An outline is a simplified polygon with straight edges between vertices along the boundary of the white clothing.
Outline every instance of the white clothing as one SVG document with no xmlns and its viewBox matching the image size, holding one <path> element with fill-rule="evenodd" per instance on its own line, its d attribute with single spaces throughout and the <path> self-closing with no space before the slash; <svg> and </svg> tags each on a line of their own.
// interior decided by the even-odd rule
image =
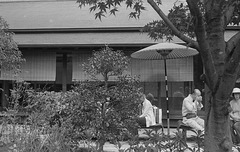
<svg viewBox="0 0 240 152">
<path fill-rule="evenodd" d="M 186 119 L 188 118 L 184 117 L 189 113 L 195 113 L 197 115 L 197 111 L 202 109 L 201 108 L 203 107 L 202 103 L 199 103 L 199 102 L 195 100 L 194 102 L 193 99 L 190 94 L 183 100 L 182 109 L 183 123 L 195 129 L 195 130 L 199 130 L 204 131 L 204 120 L 201 118 L 197 116 L 193 118 Z"/>
<path fill-rule="evenodd" d="M 183 117 L 186 116 L 187 113 L 193 113 L 197 114 L 197 111 L 202 109 L 200 108 L 204 108 L 203 107 L 202 103 L 199 103 L 199 102 L 195 100 L 194 102 L 193 99 L 190 94 L 185 98 L 184 98 L 182 106 L 182 115 Z"/>
<path fill-rule="evenodd" d="M 155 117 L 153 111 L 153 107 L 150 101 L 146 99 L 145 99 L 142 106 L 142 115 L 141 113 L 140 117 L 145 117 L 146 119 L 146 127 L 148 127 L 152 125 L 155 125 L 156 124 Z"/>
<path fill-rule="evenodd" d="M 199 130 L 204 131 L 204 120 L 201 118 L 197 116 L 198 117 L 187 119 L 185 116 L 183 119 L 183 123 L 186 124 L 186 125 L 191 127 L 195 129 L 195 130 Z"/>
<path fill-rule="evenodd" d="M 230 113 L 230 118 L 232 121 L 232 119 L 236 121 L 240 121 L 240 100 L 236 100 L 234 99 L 230 101 L 230 105 L 232 109 L 232 111 Z"/>
</svg>

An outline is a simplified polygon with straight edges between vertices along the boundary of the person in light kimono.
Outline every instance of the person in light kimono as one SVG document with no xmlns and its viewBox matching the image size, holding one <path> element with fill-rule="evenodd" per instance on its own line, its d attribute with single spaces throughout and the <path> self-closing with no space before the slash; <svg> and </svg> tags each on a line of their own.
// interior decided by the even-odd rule
<svg viewBox="0 0 240 152">
<path fill-rule="evenodd" d="M 230 127 L 231 131 L 232 139 L 235 144 L 239 144 L 240 142 L 240 89 L 238 88 L 234 88 L 232 92 L 233 99 L 230 102 L 231 110 L 229 114 L 230 116 Z"/>
<path fill-rule="evenodd" d="M 193 93 L 188 95 L 183 101 L 182 108 L 183 123 L 191 127 L 197 131 L 199 131 L 200 130 L 203 134 L 204 132 L 204 120 L 201 118 L 197 116 L 197 111 L 201 110 L 203 108 L 202 99 L 201 93 L 199 89 L 194 89 Z"/>
<path fill-rule="evenodd" d="M 153 111 L 153 107 L 150 101 L 146 99 L 146 98 L 145 94 L 142 94 L 141 99 L 142 102 L 141 107 L 141 114 L 137 119 L 138 124 L 142 127 L 148 127 L 152 125 L 155 125 L 156 124 L 154 112 Z"/>
</svg>

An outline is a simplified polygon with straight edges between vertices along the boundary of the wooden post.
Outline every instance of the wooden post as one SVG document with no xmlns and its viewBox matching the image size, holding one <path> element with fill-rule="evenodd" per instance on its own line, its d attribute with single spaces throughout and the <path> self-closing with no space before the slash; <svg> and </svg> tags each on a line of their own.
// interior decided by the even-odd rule
<svg viewBox="0 0 240 152">
<path fill-rule="evenodd" d="M 62 59 L 63 63 L 61 64 L 63 64 L 62 79 L 62 91 L 65 92 L 67 91 L 67 53 L 63 53 L 63 61 Z"/>
</svg>

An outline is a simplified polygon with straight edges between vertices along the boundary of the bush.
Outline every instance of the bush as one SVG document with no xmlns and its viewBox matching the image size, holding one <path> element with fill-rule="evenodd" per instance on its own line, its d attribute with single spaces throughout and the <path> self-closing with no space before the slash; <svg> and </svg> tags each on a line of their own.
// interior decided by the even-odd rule
<svg viewBox="0 0 240 152">
<path fill-rule="evenodd" d="M 83 64 L 83 68 L 88 75 L 93 79 L 87 81 L 79 82 L 74 86 L 74 91 L 78 94 L 72 98 L 69 105 L 70 109 L 67 113 L 71 116 L 74 132 L 82 133 L 87 131 L 90 127 L 93 132 L 88 134 L 90 139 L 95 137 L 97 145 L 96 148 L 99 151 L 103 151 L 103 146 L 106 141 L 109 140 L 113 142 L 121 140 L 127 135 L 131 135 L 138 126 L 135 119 L 138 114 L 138 106 L 140 102 L 140 88 L 138 79 L 130 76 L 122 75 L 123 71 L 127 68 L 129 60 L 120 50 L 114 51 L 107 46 L 98 51 L 94 51 L 93 56 L 88 60 L 89 62 Z M 115 81 L 112 83 L 109 82 L 109 77 L 111 77 L 115 75 Z"/>
</svg>

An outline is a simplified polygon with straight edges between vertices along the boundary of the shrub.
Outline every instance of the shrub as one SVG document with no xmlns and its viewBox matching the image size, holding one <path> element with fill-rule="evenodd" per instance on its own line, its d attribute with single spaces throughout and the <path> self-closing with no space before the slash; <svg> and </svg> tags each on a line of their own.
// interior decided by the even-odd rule
<svg viewBox="0 0 240 152">
<path fill-rule="evenodd" d="M 138 125 L 136 123 L 135 118 L 138 114 L 138 106 L 140 102 L 140 88 L 138 79 L 127 75 L 122 75 L 123 72 L 127 67 L 129 59 L 120 51 L 114 51 L 107 46 L 98 51 L 94 51 L 93 56 L 87 60 L 90 62 L 82 64 L 85 71 L 92 79 L 86 81 L 75 83 L 74 91 L 78 94 L 72 98 L 69 105 L 70 109 L 69 112 L 71 116 L 74 132 L 78 132 L 80 133 L 88 131 L 89 127 L 91 128 L 92 132 L 88 134 L 89 138 L 95 138 L 97 144 L 96 149 L 99 151 L 103 151 L 103 146 L 106 141 L 109 140 L 113 142 L 123 139 L 125 135 L 131 135 L 133 131 L 137 129 Z M 115 76 L 115 81 L 111 83 L 109 81 L 109 77 Z"/>
</svg>

